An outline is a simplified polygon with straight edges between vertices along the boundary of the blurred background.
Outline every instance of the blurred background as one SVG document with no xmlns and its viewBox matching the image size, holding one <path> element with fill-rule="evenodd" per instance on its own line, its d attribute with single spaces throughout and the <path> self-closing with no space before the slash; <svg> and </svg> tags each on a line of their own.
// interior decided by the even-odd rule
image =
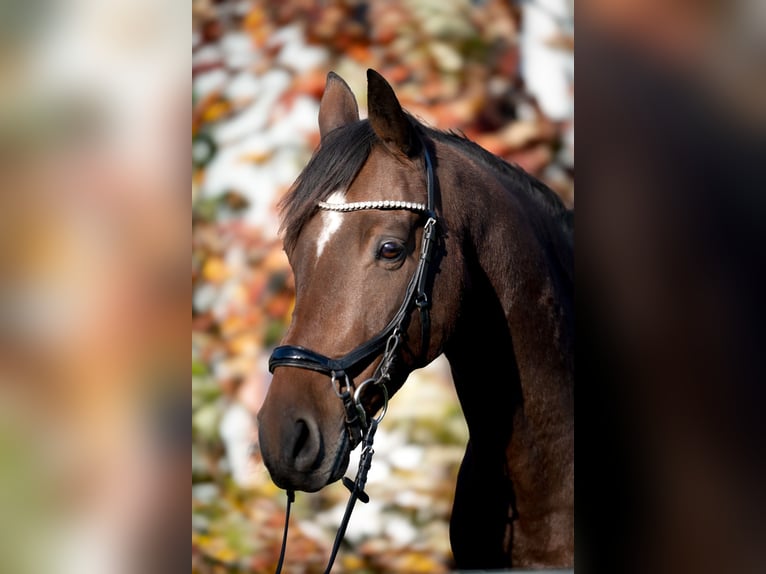
<svg viewBox="0 0 766 574">
<path fill-rule="evenodd" d="M 271 482 L 260 458 L 254 420 L 270 381 L 266 360 L 290 321 L 293 301 L 293 279 L 277 233 L 279 221 L 275 205 L 308 161 L 319 140 L 317 116 L 327 74 L 332 69 L 347 81 L 366 115 L 366 68 L 376 68 L 393 86 L 404 108 L 432 127 L 456 130 L 546 181 L 571 208 L 574 204 L 573 41 L 573 5 L 565 0 L 519 3 L 503 1 L 267 1 L 193 2 L 193 320 L 192 343 L 193 379 L 193 572 L 272 572 L 278 559 L 286 498 Z M 456 476 L 468 436 L 445 361 L 439 361 L 413 374 L 395 398 L 376 438 L 376 454 L 367 484 L 371 503 L 356 506 L 335 572 L 447 572 L 451 567 L 448 524 Z M 347 490 L 338 482 L 315 494 L 297 493 L 286 558 L 289 571 L 323 572 L 348 496 Z M 358 455 L 355 451 L 348 475 L 353 476 Z"/>
<path fill-rule="evenodd" d="M 71 0 L 3 1 L 0 12 L 0 572 L 169 572 L 188 563 L 188 450 L 190 414 L 188 368 L 188 248 L 190 239 L 188 186 L 189 40 L 192 17 L 187 2 Z"/>
</svg>

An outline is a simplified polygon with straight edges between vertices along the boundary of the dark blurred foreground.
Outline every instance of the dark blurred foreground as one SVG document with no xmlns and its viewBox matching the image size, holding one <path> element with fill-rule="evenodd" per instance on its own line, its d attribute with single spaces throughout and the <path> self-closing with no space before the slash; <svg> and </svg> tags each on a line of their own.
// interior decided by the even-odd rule
<svg viewBox="0 0 766 574">
<path fill-rule="evenodd" d="M 658 572 L 762 572 L 766 561 L 766 370 L 764 366 L 766 200 L 766 112 L 765 39 L 754 3 L 628 2 L 591 2 L 579 19 L 577 118 L 580 126 L 578 230 L 579 360 L 577 517 L 578 565 L 583 571 Z"/>
</svg>

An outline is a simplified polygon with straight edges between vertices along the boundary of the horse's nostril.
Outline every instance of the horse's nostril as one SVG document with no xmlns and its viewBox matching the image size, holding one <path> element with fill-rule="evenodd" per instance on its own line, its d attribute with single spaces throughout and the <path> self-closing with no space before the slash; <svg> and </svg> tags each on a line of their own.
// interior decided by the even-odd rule
<svg viewBox="0 0 766 574">
<path fill-rule="evenodd" d="M 299 418 L 296 423 L 298 428 L 297 437 L 293 449 L 292 456 L 293 460 L 297 459 L 306 445 L 310 437 L 310 433 L 309 428 L 305 421 Z"/>
<path fill-rule="evenodd" d="M 321 436 L 318 428 L 315 422 L 310 419 L 297 419 L 296 423 L 292 453 L 294 468 L 301 472 L 308 472 L 316 469 L 321 464 L 322 442 Z"/>
</svg>

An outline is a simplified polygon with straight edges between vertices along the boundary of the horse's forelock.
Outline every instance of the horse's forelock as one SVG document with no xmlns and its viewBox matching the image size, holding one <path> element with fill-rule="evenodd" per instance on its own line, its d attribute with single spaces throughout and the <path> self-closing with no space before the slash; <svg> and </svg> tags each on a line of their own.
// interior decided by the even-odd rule
<svg viewBox="0 0 766 574">
<path fill-rule="evenodd" d="M 321 144 L 295 182 L 290 190 L 281 200 L 279 206 L 281 217 L 280 231 L 283 235 L 285 248 L 288 252 L 293 249 L 302 228 L 317 209 L 317 202 L 326 200 L 329 195 L 340 189 L 348 189 L 368 158 L 376 137 L 367 119 L 335 129 L 324 136 Z"/>
</svg>

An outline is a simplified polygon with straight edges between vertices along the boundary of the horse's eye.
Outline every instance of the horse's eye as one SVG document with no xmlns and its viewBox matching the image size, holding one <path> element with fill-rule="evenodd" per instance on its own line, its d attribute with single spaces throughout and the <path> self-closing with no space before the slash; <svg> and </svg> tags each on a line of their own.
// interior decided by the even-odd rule
<svg viewBox="0 0 766 574">
<path fill-rule="evenodd" d="M 400 244 L 396 242 L 392 241 L 387 241 L 381 245 L 378 252 L 378 258 L 387 260 L 391 261 L 396 259 L 400 257 L 404 250 L 404 247 Z"/>
</svg>

